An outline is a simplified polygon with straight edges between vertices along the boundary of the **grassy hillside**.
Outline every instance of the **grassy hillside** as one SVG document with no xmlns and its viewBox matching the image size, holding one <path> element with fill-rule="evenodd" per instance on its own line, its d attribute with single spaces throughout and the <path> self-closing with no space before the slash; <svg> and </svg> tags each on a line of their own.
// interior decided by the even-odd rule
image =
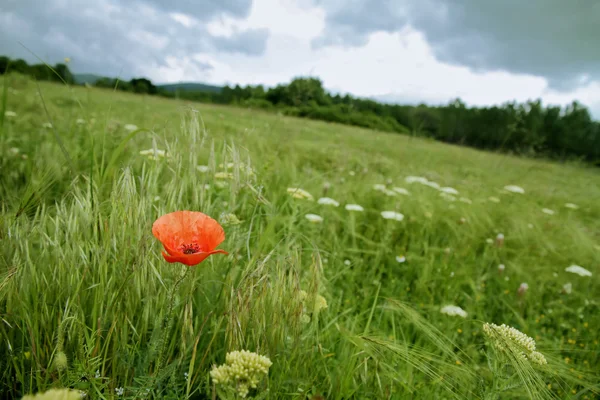
<svg viewBox="0 0 600 400">
<path fill-rule="evenodd" d="M 249 350 L 268 357 L 273 364 L 248 395 L 258 398 L 329 399 L 456 399 L 598 398 L 600 258 L 600 172 L 596 169 L 515 158 L 392 134 L 267 114 L 256 110 L 197 104 L 99 89 L 71 88 L 48 83 L 37 85 L 21 77 L 9 77 L 3 90 L 6 98 L 0 130 L 0 300 L 1 320 L 0 395 L 9 399 L 58 386 L 85 391 L 87 398 L 234 398 L 249 385 L 248 380 L 216 385 L 210 369 L 225 362 L 228 351 Z M 230 254 L 214 254 L 195 267 L 166 263 L 151 229 L 157 217 L 176 210 L 199 210 L 221 221 L 227 238 L 219 247 Z M 531 349 L 482 327 L 485 322 L 510 325 L 534 339 L 547 364 L 531 362 Z M 314 196 L 312 200 L 291 195 L 287 188 L 302 188 Z M 447 305 L 462 307 L 465 317 L 440 312 Z M 575 263 L 593 274 L 581 276 L 564 270 Z M 322 195 L 340 202 L 338 207 L 317 201 Z M 509 184 L 524 188 L 522 195 L 503 189 Z M 365 211 L 347 211 L 347 204 L 359 204 Z M 428 184 L 406 181 L 415 175 Z"/>
</svg>

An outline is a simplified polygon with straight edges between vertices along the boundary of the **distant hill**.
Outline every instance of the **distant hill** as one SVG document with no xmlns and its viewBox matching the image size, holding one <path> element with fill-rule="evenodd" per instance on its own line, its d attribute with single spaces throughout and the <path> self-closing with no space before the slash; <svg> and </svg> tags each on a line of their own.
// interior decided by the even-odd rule
<svg viewBox="0 0 600 400">
<path fill-rule="evenodd" d="M 182 91 L 197 91 L 219 93 L 222 91 L 222 87 L 205 84 L 201 83 L 185 82 L 179 82 L 181 83 L 167 84 L 161 84 L 155 85 L 159 88 L 169 92 Z"/>
<path fill-rule="evenodd" d="M 79 84 L 83 84 L 87 83 L 89 84 L 93 84 L 100 79 L 104 78 L 105 77 L 93 74 L 73 74 L 76 83 Z"/>
</svg>

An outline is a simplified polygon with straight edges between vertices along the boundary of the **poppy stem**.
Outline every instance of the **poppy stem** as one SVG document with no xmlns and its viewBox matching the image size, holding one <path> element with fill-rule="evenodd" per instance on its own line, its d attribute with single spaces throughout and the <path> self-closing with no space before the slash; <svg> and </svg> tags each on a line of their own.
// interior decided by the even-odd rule
<svg viewBox="0 0 600 400">
<path fill-rule="evenodd" d="M 178 288 L 181 283 L 187 276 L 191 268 L 186 268 L 185 272 L 181 274 L 180 278 L 176 281 L 171 290 L 168 303 L 169 304 L 168 309 L 163 322 L 160 344 L 160 350 L 158 355 L 157 364 L 155 375 L 157 377 L 164 363 L 166 343 L 166 337 L 172 318 L 173 311 L 175 299 L 175 295 Z"/>
</svg>

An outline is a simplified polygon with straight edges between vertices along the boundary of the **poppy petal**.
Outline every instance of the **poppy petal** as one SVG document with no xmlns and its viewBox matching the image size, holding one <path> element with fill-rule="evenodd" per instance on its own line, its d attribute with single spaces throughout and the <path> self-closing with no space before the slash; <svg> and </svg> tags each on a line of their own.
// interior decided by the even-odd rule
<svg viewBox="0 0 600 400">
<path fill-rule="evenodd" d="M 225 254 L 229 254 L 225 251 L 220 249 L 209 252 L 205 252 L 190 254 L 174 253 L 176 254 L 169 254 L 163 251 L 162 254 L 166 261 L 170 263 L 180 262 L 181 263 L 190 266 L 194 266 L 201 263 L 203 261 L 210 255 L 220 253 Z"/>
<path fill-rule="evenodd" d="M 153 235 L 167 248 L 172 249 L 176 249 L 186 244 L 194 243 L 198 244 L 203 252 L 208 252 L 214 250 L 225 238 L 225 232 L 218 222 L 204 213 L 188 211 L 176 211 L 162 216 L 155 221 L 152 228 Z"/>
</svg>

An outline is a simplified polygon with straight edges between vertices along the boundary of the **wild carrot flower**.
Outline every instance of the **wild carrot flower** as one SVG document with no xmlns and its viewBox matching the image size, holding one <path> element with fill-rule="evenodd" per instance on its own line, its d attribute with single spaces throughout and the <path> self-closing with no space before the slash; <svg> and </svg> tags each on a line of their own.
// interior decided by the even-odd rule
<svg viewBox="0 0 600 400">
<path fill-rule="evenodd" d="M 571 294 L 572 292 L 572 285 L 570 282 L 563 285 L 563 287 L 562 292 L 566 294 Z"/>
<path fill-rule="evenodd" d="M 393 211 L 383 211 L 382 213 L 381 211 L 381 216 L 385 219 L 400 221 L 401 221 L 404 219 L 404 215 L 400 213 Z"/>
<path fill-rule="evenodd" d="M 409 196 L 410 194 L 410 193 L 407 189 L 400 187 L 393 187 L 392 190 L 399 194 Z"/>
<path fill-rule="evenodd" d="M 446 193 L 452 195 L 458 195 L 459 193 L 457 190 L 451 187 L 442 187 L 438 190 L 440 190 L 440 192 Z"/>
<path fill-rule="evenodd" d="M 534 339 L 514 328 L 503 324 L 499 326 L 492 323 L 485 323 L 483 326 L 483 331 L 490 339 L 493 345 L 498 351 L 511 354 L 522 359 L 528 360 L 534 363 L 541 365 L 547 364 L 545 357 L 540 353 L 536 351 L 536 344 Z"/>
<path fill-rule="evenodd" d="M 365 209 L 361 206 L 357 204 L 347 204 L 345 207 L 346 210 L 351 211 L 363 212 L 364 210 Z"/>
<path fill-rule="evenodd" d="M 428 186 L 435 189 L 440 189 L 440 185 L 438 183 L 431 181 L 427 181 L 423 183 L 425 184 L 424 185 Z"/>
<path fill-rule="evenodd" d="M 318 199 L 317 203 L 323 205 L 330 205 L 336 207 L 338 207 L 339 206 L 339 202 L 331 198 L 327 197 L 323 197 Z"/>
<path fill-rule="evenodd" d="M 163 245 L 165 250 L 162 254 L 166 261 L 170 263 L 179 262 L 189 266 L 193 266 L 199 264 L 212 254 L 220 253 L 227 254 L 227 252 L 216 248 L 225 238 L 225 234 L 223 229 L 219 223 L 207 215 L 200 212 L 186 211 L 177 211 L 162 216 L 155 221 L 152 228 L 152 233 Z"/>
<path fill-rule="evenodd" d="M 209 166 L 205 165 L 199 165 L 195 167 L 199 172 L 204 173 L 208 172 L 210 170 Z"/>
<path fill-rule="evenodd" d="M 429 181 L 424 177 L 412 176 L 408 176 L 406 177 L 405 178 L 405 182 L 409 183 L 410 184 L 415 183 L 419 183 L 424 184 Z"/>
<path fill-rule="evenodd" d="M 583 277 L 588 276 L 592 276 L 592 272 L 578 265 L 571 265 L 564 270 L 567 272 L 569 272 L 577 274 Z"/>
<path fill-rule="evenodd" d="M 564 207 L 571 209 L 577 209 L 579 208 L 576 204 L 572 203 L 565 203 Z"/>
<path fill-rule="evenodd" d="M 138 127 L 136 125 L 132 124 L 126 124 L 124 127 L 124 129 L 130 132 L 132 132 L 138 129 Z"/>
<path fill-rule="evenodd" d="M 525 190 L 521 187 L 514 185 L 508 185 L 504 187 L 505 190 L 510 192 L 520 194 L 524 194 L 525 192 Z"/>
<path fill-rule="evenodd" d="M 463 318 L 466 318 L 468 314 L 460 307 L 452 305 L 446 305 L 440 309 L 440 312 L 447 315 L 452 316 L 459 316 Z"/>
<path fill-rule="evenodd" d="M 542 212 L 548 215 L 554 215 L 555 213 L 556 212 L 552 210 L 547 208 L 542 208 Z"/>
<path fill-rule="evenodd" d="M 313 196 L 308 192 L 300 188 L 289 188 L 288 187 L 287 192 L 292 195 L 292 197 L 300 199 L 304 199 L 312 201 L 313 200 Z"/>
<path fill-rule="evenodd" d="M 323 217 L 320 216 L 315 214 L 306 214 L 305 217 L 309 222 L 314 223 L 322 223 L 323 221 Z"/>
<path fill-rule="evenodd" d="M 75 400 L 83 398 L 83 392 L 69 389 L 51 389 L 46 392 L 28 395 L 22 397 L 22 400 Z"/>
<path fill-rule="evenodd" d="M 445 192 L 441 192 L 440 195 L 440 197 L 444 198 L 446 200 L 454 202 L 458 199 L 453 195 L 449 194 Z"/>
<path fill-rule="evenodd" d="M 489 198 L 488 196 L 488 200 L 491 202 L 498 203 L 500 203 L 500 199 L 496 197 L 492 196 L 491 196 Z"/>
<path fill-rule="evenodd" d="M 158 160 L 159 158 L 163 158 L 167 155 L 165 150 L 157 149 L 152 148 L 152 149 L 143 150 L 139 152 L 139 154 L 144 156 L 148 156 L 149 159 L 154 160 Z"/>
<path fill-rule="evenodd" d="M 247 396 L 251 388 L 255 390 L 263 377 L 267 376 L 269 369 L 272 364 L 269 358 L 246 350 L 234 351 L 226 354 L 226 363 L 218 367 L 214 366 L 210 373 L 211 378 L 215 384 L 234 391 L 243 398 Z"/>
</svg>

